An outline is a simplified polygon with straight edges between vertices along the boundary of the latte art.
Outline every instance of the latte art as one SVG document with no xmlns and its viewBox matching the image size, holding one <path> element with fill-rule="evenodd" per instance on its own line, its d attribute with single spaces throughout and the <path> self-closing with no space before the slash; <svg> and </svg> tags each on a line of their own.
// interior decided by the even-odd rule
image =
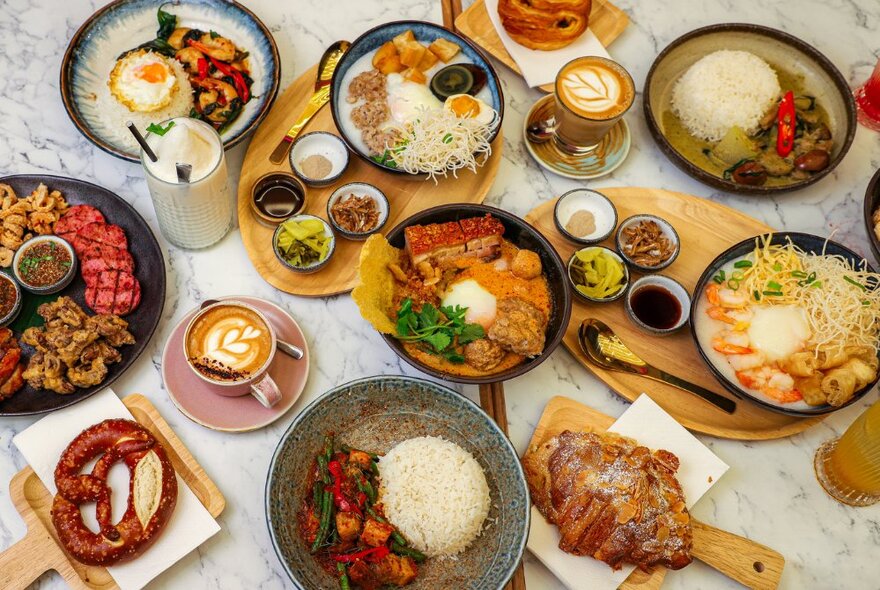
<svg viewBox="0 0 880 590">
<path fill-rule="evenodd" d="M 587 57 L 569 64 L 559 73 L 556 84 L 556 91 L 559 99 L 571 110 L 582 116 L 601 119 L 617 117 L 628 109 L 634 99 L 634 90 L 631 79 L 625 71 L 620 71 L 607 61 Z"/>
<path fill-rule="evenodd" d="M 238 381 L 248 378 L 263 367 L 270 355 L 272 346 L 272 338 L 269 328 L 259 315 L 249 308 L 233 305 L 223 305 L 211 308 L 197 319 L 190 328 L 186 343 L 187 355 L 191 364 L 202 374 L 211 379 L 221 381 Z"/>
<path fill-rule="evenodd" d="M 239 370 L 245 369 L 253 364 L 260 351 L 259 339 L 263 334 L 264 330 L 251 325 L 241 318 L 232 317 L 219 321 L 212 326 L 206 336 L 206 340 L 203 344 L 204 355 L 222 363 L 231 368 Z"/>
</svg>

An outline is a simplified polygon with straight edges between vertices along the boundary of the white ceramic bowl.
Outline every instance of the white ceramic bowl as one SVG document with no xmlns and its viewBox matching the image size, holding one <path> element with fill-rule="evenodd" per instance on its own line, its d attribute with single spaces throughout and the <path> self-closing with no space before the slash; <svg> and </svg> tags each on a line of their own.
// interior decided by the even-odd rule
<svg viewBox="0 0 880 590">
<path fill-rule="evenodd" d="M 588 245 L 597 244 L 610 236 L 617 224 L 617 210 L 611 201 L 604 195 L 599 192 L 588 189 L 575 189 L 564 194 L 558 199 L 554 209 L 554 219 L 557 229 L 565 236 L 576 243 Z M 595 230 L 587 235 L 574 235 L 567 230 L 566 226 L 573 215 L 580 210 L 587 210 L 593 214 L 595 223 Z"/>
<path fill-rule="evenodd" d="M 381 230 L 388 221 L 390 207 L 388 199 L 380 189 L 368 183 L 355 182 L 341 186 L 332 193 L 327 204 L 327 217 L 334 229 L 344 237 L 354 240 L 364 240 L 369 236 Z M 340 227 L 335 220 L 331 212 L 333 205 L 342 198 L 348 197 L 351 193 L 357 196 L 369 196 L 376 202 L 379 213 L 379 219 L 376 227 L 366 232 L 350 232 Z"/>
<path fill-rule="evenodd" d="M 594 245 L 579 249 L 572 254 L 568 261 L 566 272 L 568 282 L 571 289 L 575 296 L 588 303 L 608 303 L 618 300 L 626 294 L 631 280 L 630 274 L 626 263 L 618 253 L 611 249 L 604 246 Z M 624 280 L 623 285 L 619 291 L 608 297 L 604 298 L 596 298 L 585 295 L 579 291 L 571 274 L 573 264 L 579 252 L 594 249 L 603 250 L 619 262 L 623 267 Z"/>
<path fill-rule="evenodd" d="M 292 271 L 303 274 L 308 274 L 316 272 L 326 266 L 332 258 L 335 252 L 336 242 L 332 227 L 324 220 L 317 216 L 306 214 L 299 214 L 288 218 L 280 223 L 273 234 L 272 239 L 272 247 L 276 257 L 284 266 Z M 282 226 L 289 220 L 301 221 L 309 219 L 315 219 L 321 222 L 324 228 L 324 234 L 330 237 L 330 250 L 325 258 L 308 266 L 299 267 L 293 265 L 283 258 L 277 247 L 277 242 Z"/>
<path fill-rule="evenodd" d="M 682 328 L 689 320 L 691 304 L 691 298 L 686 288 L 677 281 L 664 275 L 646 275 L 633 282 L 626 296 L 625 303 L 625 308 L 628 316 L 635 325 L 645 331 L 654 335 L 663 336 L 673 333 Z M 646 287 L 655 287 L 665 290 L 678 300 L 680 307 L 680 317 L 676 323 L 669 328 L 658 328 L 647 324 L 637 317 L 632 307 L 633 296 Z"/>
<path fill-rule="evenodd" d="M 638 214 L 630 217 L 621 222 L 617 230 L 615 238 L 615 244 L 618 251 L 627 263 L 638 270 L 647 273 L 659 271 L 668 267 L 675 261 L 679 254 L 681 249 L 681 243 L 680 238 L 673 226 L 667 221 L 657 216 L 648 214 Z M 670 241 L 674 249 L 672 254 L 666 261 L 654 266 L 649 266 L 636 263 L 625 251 L 622 236 L 624 229 L 644 221 L 653 221 L 657 223 L 665 237 Z"/>
<path fill-rule="evenodd" d="M 293 171 L 303 182 L 310 186 L 329 186 L 338 180 L 346 170 L 349 164 L 349 152 L 343 141 L 334 134 L 322 131 L 317 131 L 303 135 L 295 141 L 289 153 L 290 164 Z M 328 175 L 323 178 L 312 178 L 302 170 L 302 162 L 311 155 L 320 155 L 330 161 L 332 167 Z"/>
</svg>

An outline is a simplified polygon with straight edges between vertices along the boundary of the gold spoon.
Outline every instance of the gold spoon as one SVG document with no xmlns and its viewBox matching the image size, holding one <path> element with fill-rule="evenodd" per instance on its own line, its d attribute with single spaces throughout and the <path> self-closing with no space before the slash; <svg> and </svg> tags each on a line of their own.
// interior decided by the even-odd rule
<svg viewBox="0 0 880 590">
<path fill-rule="evenodd" d="M 281 164 L 285 159 L 294 141 L 300 132 L 311 119 L 330 99 L 330 85 L 333 74 L 341 58 L 350 47 L 350 43 L 346 41 L 337 41 L 325 51 L 319 63 L 318 71 L 313 94 L 310 98 L 307 105 L 296 121 L 270 155 L 269 160 L 275 164 Z"/>
<path fill-rule="evenodd" d="M 589 318 L 582 322 L 578 335 L 581 349 L 590 361 L 608 370 L 635 374 L 671 385 L 698 396 L 729 414 L 735 413 L 736 402 L 697 385 L 686 381 L 663 371 L 647 363 L 628 348 L 609 326 L 597 319 Z"/>
</svg>

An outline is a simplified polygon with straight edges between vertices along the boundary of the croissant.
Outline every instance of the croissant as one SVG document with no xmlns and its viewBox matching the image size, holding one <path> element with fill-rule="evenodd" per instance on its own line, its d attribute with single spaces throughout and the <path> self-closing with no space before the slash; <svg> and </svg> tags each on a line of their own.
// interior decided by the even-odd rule
<svg viewBox="0 0 880 590">
<path fill-rule="evenodd" d="M 503 26 L 510 37 L 523 46 L 533 49 L 549 51 L 567 46 L 585 32 L 588 26 L 592 0 L 499 0 L 498 11 Z"/>
</svg>

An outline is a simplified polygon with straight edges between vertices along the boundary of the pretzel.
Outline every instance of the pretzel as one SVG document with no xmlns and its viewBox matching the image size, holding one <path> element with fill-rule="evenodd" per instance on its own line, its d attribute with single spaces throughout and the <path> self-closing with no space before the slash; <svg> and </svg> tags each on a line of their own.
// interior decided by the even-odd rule
<svg viewBox="0 0 880 590">
<path fill-rule="evenodd" d="M 553 50 L 569 45 L 587 30 L 592 4 L 592 0 L 499 0 L 498 11 L 503 28 L 514 41 L 528 48 L 540 50 Z"/>
<path fill-rule="evenodd" d="M 62 545 L 76 559 L 84 564 L 105 566 L 131 559 L 145 551 L 156 539 L 173 512 L 177 497 L 176 475 L 164 449 L 149 431 L 136 422 L 122 419 L 109 419 L 88 428 L 78 435 L 63 452 L 55 471 L 56 494 L 52 509 L 52 520 Z M 117 524 L 112 523 L 110 492 L 106 479 L 110 467 L 121 460 L 129 467 L 130 479 L 127 509 Z M 96 501 L 96 513 L 101 532 L 95 534 L 83 522 L 79 504 Z M 81 474 L 83 467 L 101 454 L 90 474 Z"/>
</svg>

